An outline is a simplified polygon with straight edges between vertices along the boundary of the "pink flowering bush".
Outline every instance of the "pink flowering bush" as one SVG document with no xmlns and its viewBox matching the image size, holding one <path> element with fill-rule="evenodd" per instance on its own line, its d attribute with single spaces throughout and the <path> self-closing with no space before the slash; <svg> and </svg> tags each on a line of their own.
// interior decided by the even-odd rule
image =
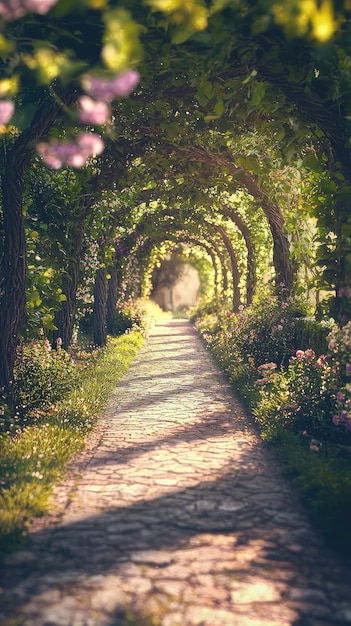
<svg viewBox="0 0 351 626">
<path fill-rule="evenodd" d="M 270 437 L 283 428 L 287 428 L 297 434 L 305 433 L 312 436 L 332 439 L 332 426 L 330 418 L 334 405 L 333 390 L 336 384 L 335 375 L 324 354 L 317 357 L 311 348 L 306 350 L 297 350 L 295 356 L 291 358 L 287 369 L 272 373 L 263 384 L 259 391 L 259 400 L 253 412 L 266 437 Z"/>
<path fill-rule="evenodd" d="M 57 339 L 57 348 L 53 350 L 48 339 L 42 338 L 38 340 L 23 341 L 19 344 L 14 373 L 14 383 L 16 407 L 19 415 L 26 415 L 30 417 L 34 409 L 49 407 L 60 399 L 72 388 L 75 378 L 75 369 L 73 361 L 66 351 L 61 348 L 61 342 Z"/>
<path fill-rule="evenodd" d="M 214 352 L 226 366 L 229 371 L 239 363 L 244 363 L 254 369 L 263 364 L 273 362 L 279 367 L 287 363 L 295 350 L 294 344 L 296 320 L 306 312 L 306 306 L 301 302 L 291 297 L 284 303 L 273 296 L 267 299 L 262 299 L 236 314 L 227 314 L 224 318 L 220 318 L 216 331 L 211 337 L 211 346 Z M 200 332 L 201 330 L 201 322 L 197 322 Z"/>
<path fill-rule="evenodd" d="M 348 431 L 351 438 L 351 321 L 341 328 L 336 327 L 330 332 L 327 338 L 328 342 L 329 359 L 338 382 L 334 395 L 335 401 L 335 411 L 332 418 L 333 424 L 341 431 Z"/>
</svg>

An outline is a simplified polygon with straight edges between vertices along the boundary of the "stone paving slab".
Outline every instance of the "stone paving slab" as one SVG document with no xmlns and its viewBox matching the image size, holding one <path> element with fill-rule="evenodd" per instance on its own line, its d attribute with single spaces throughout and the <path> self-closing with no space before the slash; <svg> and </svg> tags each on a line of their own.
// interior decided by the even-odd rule
<svg viewBox="0 0 351 626">
<path fill-rule="evenodd" d="M 103 417 L 88 442 L 87 449 L 72 464 L 67 478 L 55 493 L 56 514 L 33 523 L 28 544 L 24 550 L 8 558 L 0 573 L 1 594 L 0 625 L 5 626 L 332 626 L 351 624 L 351 572 L 335 560 L 312 529 L 296 496 L 282 476 L 241 405 L 188 322 L 184 320 L 167 320 L 158 325 L 110 401 Z"/>
</svg>

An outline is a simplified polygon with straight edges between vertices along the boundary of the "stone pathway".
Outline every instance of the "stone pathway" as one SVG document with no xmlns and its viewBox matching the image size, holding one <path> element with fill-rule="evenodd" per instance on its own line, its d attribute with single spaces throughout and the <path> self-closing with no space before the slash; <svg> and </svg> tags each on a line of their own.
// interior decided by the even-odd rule
<svg viewBox="0 0 351 626">
<path fill-rule="evenodd" d="M 62 514 L 34 522 L 28 547 L 8 558 L 0 578 L 2 588 L 0 622 L 4 626 L 329 626 L 351 623 L 351 595 L 350 574 L 335 562 L 311 528 L 299 503 L 260 440 L 241 406 L 186 320 L 170 320 L 160 324 L 142 350 L 110 403 L 84 454 L 77 458 L 65 483 L 56 492 L 55 501 L 65 507 Z"/>
</svg>

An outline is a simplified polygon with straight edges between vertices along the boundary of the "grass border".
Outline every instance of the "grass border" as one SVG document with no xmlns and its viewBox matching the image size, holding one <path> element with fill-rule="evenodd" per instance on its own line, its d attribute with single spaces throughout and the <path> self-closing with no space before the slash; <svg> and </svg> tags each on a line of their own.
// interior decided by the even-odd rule
<svg viewBox="0 0 351 626">
<path fill-rule="evenodd" d="M 76 454 L 84 448 L 87 435 L 92 431 L 103 411 L 111 394 L 128 369 L 145 340 L 143 334 L 136 329 L 121 336 L 110 338 L 106 347 L 82 354 L 76 385 L 63 401 L 47 414 L 31 425 L 27 426 L 13 437 L 8 434 L 1 435 L 0 483 L 2 487 L 0 494 L 0 558 L 23 545 L 26 533 L 32 518 L 44 515 L 48 512 L 54 487 L 65 474 L 67 466 Z"/>
</svg>

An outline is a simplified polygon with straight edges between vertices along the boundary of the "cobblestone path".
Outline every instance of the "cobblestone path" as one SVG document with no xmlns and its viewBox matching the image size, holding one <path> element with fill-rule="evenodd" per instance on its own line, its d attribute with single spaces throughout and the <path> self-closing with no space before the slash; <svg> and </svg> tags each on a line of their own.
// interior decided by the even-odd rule
<svg viewBox="0 0 351 626">
<path fill-rule="evenodd" d="M 35 522 L 28 547 L 8 559 L 0 580 L 3 590 L 0 623 L 7 626 L 123 626 L 152 624 L 166 626 L 329 626 L 351 623 L 351 580 L 315 535 L 291 489 L 286 484 L 243 410 L 187 321 L 171 320 L 159 324 L 110 402 L 105 414 L 86 451 L 72 467 L 66 482 L 56 493 L 56 502 L 65 508 L 61 515 Z"/>
</svg>

